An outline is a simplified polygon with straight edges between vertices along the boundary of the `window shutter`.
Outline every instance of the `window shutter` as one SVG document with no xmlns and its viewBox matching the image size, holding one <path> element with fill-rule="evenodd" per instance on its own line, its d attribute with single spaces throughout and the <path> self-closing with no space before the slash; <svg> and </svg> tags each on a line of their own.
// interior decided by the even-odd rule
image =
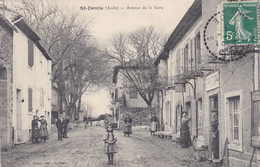
<svg viewBox="0 0 260 167">
<path fill-rule="evenodd" d="M 31 68 L 34 64 L 34 53 L 33 42 L 32 41 L 28 39 L 28 64 Z"/>
<path fill-rule="evenodd" d="M 32 89 L 30 88 L 28 88 L 28 111 L 31 112 L 32 112 L 33 108 L 32 107 Z"/>
</svg>

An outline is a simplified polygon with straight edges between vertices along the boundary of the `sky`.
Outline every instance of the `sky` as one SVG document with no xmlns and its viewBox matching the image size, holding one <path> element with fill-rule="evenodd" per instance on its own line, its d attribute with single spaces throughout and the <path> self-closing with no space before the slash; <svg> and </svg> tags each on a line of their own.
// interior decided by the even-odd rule
<svg viewBox="0 0 260 167">
<path fill-rule="evenodd" d="M 61 0 L 65 8 L 71 8 L 76 11 L 78 10 L 79 14 L 83 16 L 87 19 L 93 19 L 92 23 L 90 27 L 92 35 L 96 37 L 100 42 L 108 43 L 110 38 L 116 33 L 121 32 L 130 32 L 136 29 L 146 26 L 153 25 L 157 27 L 165 32 L 170 34 L 174 29 L 194 0 L 72 0 Z M 102 10 L 88 10 L 89 5 L 91 7 L 99 7 L 104 9 Z M 136 9 L 127 9 L 127 7 L 131 7 Z M 115 9 L 107 9 L 108 5 L 111 8 Z M 85 10 L 80 10 L 80 8 L 84 8 L 85 6 Z M 146 6 L 146 9 L 142 8 Z"/>
<path fill-rule="evenodd" d="M 91 34 L 97 38 L 100 43 L 105 45 L 109 44 L 109 41 L 114 34 L 119 32 L 123 32 L 127 33 L 146 26 L 152 25 L 156 27 L 166 33 L 171 34 L 188 9 L 195 0 L 73 0 L 75 1 L 67 0 L 62 0 L 63 5 L 67 8 L 71 8 L 74 10 L 78 10 L 79 14 L 88 21 L 88 19 L 93 19 L 93 20 L 90 26 Z M 103 113 L 109 113 L 110 97 L 108 90 L 103 89 L 87 94 L 89 95 L 84 95 L 83 100 L 87 104 L 91 105 L 93 109 L 93 116 L 97 116 Z M 89 8 L 90 7 L 96 7 L 95 9 Z M 111 9 L 108 9 L 108 5 Z M 84 10 L 80 10 L 81 7 Z"/>
</svg>

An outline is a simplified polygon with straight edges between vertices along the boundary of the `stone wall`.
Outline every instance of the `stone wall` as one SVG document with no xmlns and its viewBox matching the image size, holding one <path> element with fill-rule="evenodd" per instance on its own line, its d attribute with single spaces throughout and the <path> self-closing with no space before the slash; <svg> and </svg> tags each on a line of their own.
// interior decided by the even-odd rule
<svg viewBox="0 0 260 167">
<path fill-rule="evenodd" d="M 11 147 L 12 143 L 12 107 L 13 103 L 12 92 L 12 69 L 13 47 L 13 30 L 6 26 L 5 26 L 4 22 L 0 22 L 0 123 L 1 145 L 1 150 L 7 150 L 8 147 Z"/>
<path fill-rule="evenodd" d="M 131 117 L 133 121 L 132 125 L 135 126 L 150 126 L 150 124 L 151 112 L 147 109 L 149 108 L 122 108 L 120 113 L 120 127 L 122 128 L 124 124 L 124 120 L 127 114 L 129 114 Z M 153 112 L 156 109 L 152 109 Z"/>
</svg>

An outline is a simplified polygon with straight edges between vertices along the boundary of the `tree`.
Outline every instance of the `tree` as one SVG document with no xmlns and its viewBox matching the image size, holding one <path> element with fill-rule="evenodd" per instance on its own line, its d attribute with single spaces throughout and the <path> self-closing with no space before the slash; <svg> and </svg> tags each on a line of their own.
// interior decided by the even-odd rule
<svg viewBox="0 0 260 167">
<path fill-rule="evenodd" d="M 112 59 L 117 63 L 122 70 L 123 75 L 128 79 L 138 92 L 139 94 L 147 104 L 149 109 L 151 109 L 152 102 L 156 91 L 162 86 L 162 82 L 157 79 L 157 69 L 153 65 L 154 60 L 159 54 L 166 40 L 166 35 L 160 32 L 154 27 L 150 26 L 151 27 L 142 28 L 128 34 L 120 33 L 115 35 L 111 41 L 111 47 L 109 50 L 109 54 Z"/>
<path fill-rule="evenodd" d="M 90 40 L 77 44 L 72 50 L 71 53 L 72 55 L 68 57 L 65 61 L 68 67 L 69 67 L 64 76 L 67 78 L 65 85 L 66 93 L 65 100 L 66 108 L 70 113 L 74 110 L 77 114 L 80 110 L 81 104 L 81 97 L 91 85 L 97 85 L 99 86 L 108 83 L 108 78 L 109 74 L 107 69 L 109 69 L 108 57 L 104 53 L 99 47 L 97 43 Z M 77 109 L 75 108 L 78 101 Z"/>
</svg>

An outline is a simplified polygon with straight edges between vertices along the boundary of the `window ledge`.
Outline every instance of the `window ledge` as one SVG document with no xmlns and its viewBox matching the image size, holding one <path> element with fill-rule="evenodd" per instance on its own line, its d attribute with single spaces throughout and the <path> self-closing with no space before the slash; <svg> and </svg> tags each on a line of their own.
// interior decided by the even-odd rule
<svg viewBox="0 0 260 167">
<path fill-rule="evenodd" d="M 230 144 L 228 144 L 228 149 L 240 152 L 243 152 L 242 145 Z"/>
</svg>

